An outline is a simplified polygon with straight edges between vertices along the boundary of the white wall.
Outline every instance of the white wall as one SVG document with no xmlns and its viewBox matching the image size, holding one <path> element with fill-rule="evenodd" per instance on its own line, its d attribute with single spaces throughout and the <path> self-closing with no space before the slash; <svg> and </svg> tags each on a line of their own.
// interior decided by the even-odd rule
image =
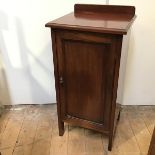
<svg viewBox="0 0 155 155">
<path fill-rule="evenodd" d="M 44 27 L 45 23 L 61 16 L 72 11 L 75 3 L 91 3 L 93 0 L 73 0 L 69 1 L 55 0 L 12 0 L 14 1 L 6 0 L 0 0 L 0 53 L 2 56 L 5 69 L 1 74 L 5 72 L 6 81 L 8 86 L 7 89 L 7 95 L 6 94 L 6 89 L 1 89 L 0 92 L 5 91 L 5 95 L 10 97 L 10 99 L 6 101 L 6 97 L 2 97 L 4 104 L 33 104 L 48 103 L 52 103 L 56 102 L 55 95 L 55 91 L 53 71 L 53 67 L 51 47 L 50 29 Z M 105 0 L 101 1 L 100 0 L 96 0 L 92 3 L 97 3 L 104 4 Z M 3 79 L 1 78 L 1 83 L 3 83 Z"/>
<path fill-rule="evenodd" d="M 6 80 L 8 85 L 8 90 L 10 98 L 9 104 L 50 103 L 55 102 L 55 95 L 53 71 L 52 56 L 51 51 L 50 30 L 44 27 L 45 23 L 63 15 L 73 10 L 73 5 L 76 3 L 95 3 L 104 4 L 106 0 L 73 0 L 69 1 L 55 0 L 16 0 L 12 1 L 8 0 L 4 1 L 0 0 L 0 51 L 2 55 L 5 67 Z M 110 4 L 115 4 L 136 5 L 136 12 L 138 16 L 133 26 L 130 42 L 127 66 L 123 99 L 123 104 L 143 104 L 147 105 L 151 104 L 155 104 L 155 74 L 154 70 L 155 66 L 155 16 L 155 1 L 151 0 L 144 1 L 136 0 L 126 1 L 128 0 L 110 0 Z"/>
<path fill-rule="evenodd" d="M 123 104 L 144 105 L 155 105 L 155 11 L 154 7 L 155 5 L 155 1 L 151 0 L 144 1 L 136 0 L 129 1 L 125 0 L 110 0 L 110 4 L 132 5 L 136 6 L 136 10 L 137 18 L 133 26 L 131 33 L 129 48 L 127 66 L 126 71 L 124 92 L 123 99 Z"/>
</svg>

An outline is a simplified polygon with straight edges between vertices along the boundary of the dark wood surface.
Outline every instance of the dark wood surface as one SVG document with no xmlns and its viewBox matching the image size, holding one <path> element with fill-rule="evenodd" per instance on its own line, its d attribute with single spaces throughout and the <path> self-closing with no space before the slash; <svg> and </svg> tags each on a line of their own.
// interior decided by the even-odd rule
<svg viewBox="0 0 155 155">
<path fill-rule="evenodd" d="M 135 7 L 133 6 L 127 6 L 111 5 L 95 5 L 85 4 L 81 5 L 79 4 L 75 4 L 74 7 L 74 13 L 76 14 L 80 13 L 85 14 L 89 14 L 87 13 L 91 14 L 92 12 L 96 14 L 100 14 L 102 15 L 106 13 L 111 14 L 124 14 L 125 16 L 129 15 L 131 19 L 135 14 Z"/>
<path fill-rule="evenodd" d="M 86 5 L 75 5 L 75 12 L 45 25 L 51 27 L 53 54 L 54 68 L 56 89 L 58 117 L 59 131 L 59 135 L 62 136 L 64 132 L 64 122 L 95 130 L 105 134 L 109 136 L 109 145 L 108 149 L 111 151 L 116 123 L 120 112 L 120 105 L 116 103 L 118 83 L 120 61 L 123 35 L 132 23 L 134 18 L 135 8 L 126 6 L 118 6 Z M 100 33 L 96 33 L 98 29 Z M 105 21 L 107 22 L 105 26 Z"/>
<path fill-rule="evenodd" d="M 150 145 L 148 155 L 155 155 L 155 128 L 152 136 L 152 139 Z"/>
<path fill-rule="evenodd" d="M 67 29 L 85 31 L 98 32 L 103 33 L 122 34 L 126 34 L 130 26 L 134 20 L 136 16 L 135 15 L 135 7 L 131 6 L 125 6 L 97 5 L 84 5 L 76 4 L 75 6 L 75 10 L 74 12 L 64 16 L 60 18 L 46 24 L 47 28 L 48 27 L 63 29 Z"/>
<path fill-rule="evenodd" d="M 61 80 L 64 82 L 60 84 L 60 91 L 62 102 L 64 107 L 62 108 L 63 114 L 63 119 L 68 119 L 68 117 L 73 116 L 77 118 L 82 119 L 88 120 L 103 125 L 105 131 L 108 131 L 109 127 L 109 117 L 105 117 L 110 115 L 110 108 L 112 100 L 113 80 L 116 61 L 116 50 L 113 48 L 116 46 L 115 41 L 120 38 L 108 35 L 104 35 L 100 36 L 92 34 L 84 33 L 78 33 L 78 35 L 74 32 L 62 31 L 64 32 L 58 32 L 57 42 L 58 48 L 57 48 L 59 67 L 59 72 Z"/>
</svg>

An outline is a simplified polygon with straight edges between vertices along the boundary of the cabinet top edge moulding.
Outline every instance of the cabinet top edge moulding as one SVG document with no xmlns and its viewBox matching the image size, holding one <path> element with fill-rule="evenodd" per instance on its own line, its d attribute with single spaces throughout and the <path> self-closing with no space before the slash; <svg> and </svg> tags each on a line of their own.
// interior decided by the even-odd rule
<svg viewBox="0 0 155 155">
<path fill-rule="evenodd" d="M 81 31 L 96 32 L 102 33 L 117 34 L 127 34 L 128 29 L 129 29 L 136 17 L 135 12 L 135 7 L 133 6 L 112 5 L 103 5 L 85 4 L 75 4 L 74 7 L 74 12 L 68 14 L 55 20 L 48 23 L 44 26 L 54 29 L 75 30 Z"/>
</svg>

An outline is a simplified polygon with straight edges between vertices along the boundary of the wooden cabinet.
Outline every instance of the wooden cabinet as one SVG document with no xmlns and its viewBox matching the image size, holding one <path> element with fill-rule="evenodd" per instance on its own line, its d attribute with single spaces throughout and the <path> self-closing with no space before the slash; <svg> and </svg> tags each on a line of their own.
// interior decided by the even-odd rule
<svg viewBox="0 0 155 155">
<path fill-rule="evenodd" d="M 152 136 L 152 139 L 150 145 L 148 155 L 155 155 L 155 128 Z"/>
<path fill-rule="evenodd" d="M 113 135 L 120 108 L 119 104 L 116 104 L 118 82 L 121 53 L 123 37 L 123 34 L 127 34 L 129 28 L 135 17 L 135 8 L 131 6 L 91 5 L 86 5 L 76 4 L 74 8 L 74 12 L 46 24 L 46 26 L 51 28 L 52 41 L 54 66 L 57 101 L 58 114 L 59 130 L 59 135 L 62 136 L 64 132 L 64 122 L 71 123 L 83 127 L 95 130 L 105 134 L 109 136 L 109 149 L 111 151 Z"/>
</svg>

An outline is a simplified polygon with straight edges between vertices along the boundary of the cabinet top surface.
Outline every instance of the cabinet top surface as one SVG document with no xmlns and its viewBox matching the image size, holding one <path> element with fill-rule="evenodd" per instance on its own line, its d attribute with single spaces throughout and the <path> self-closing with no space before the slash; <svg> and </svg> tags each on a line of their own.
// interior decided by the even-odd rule
<svg viewBox="0 0 155 155">
<path fill-rule="evenodd" d="M 51 27 L 51 29 L 62 29 L 77 30 L 81 31 L 98 32 L 102 33 L 121 34 L 126 34 L 128 30 L 132 24 L 136 16 L 135 15 L 135 7 L 133 6 L 127 6 L 107 5 L 98 5 L 80 4 L 75 4 L 74 8 L 74 12 L 68 14 L 46 24 L 46 27 Z"/>
</svg>

